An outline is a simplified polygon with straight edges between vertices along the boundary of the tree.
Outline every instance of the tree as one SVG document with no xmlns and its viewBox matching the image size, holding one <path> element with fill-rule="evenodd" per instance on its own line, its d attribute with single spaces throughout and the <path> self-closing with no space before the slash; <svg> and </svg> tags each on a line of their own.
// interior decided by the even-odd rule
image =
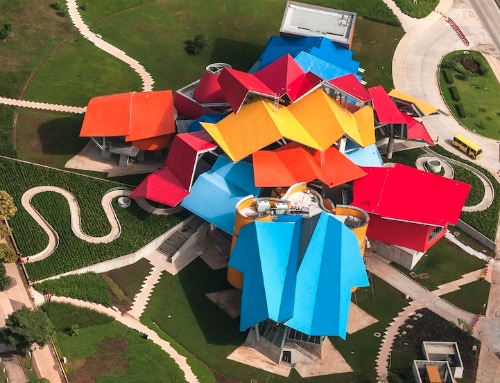
<svg viewBox="0 0 500 383">
<path fill-rule="evenodd" d="M 0 190 L 0 219 L 4 220 L 8 220 L 14 216 L 17 211 L 17 208 L 14 203 L 13 199 L 6 191 L 2 190 Z"/>
<path fill-rule="evenodd" d="M 10 263 L 15 262 L 18 258 L 18 257 L 14 249 L 6 244 L 0 244 L 0 262 L 6 263 Z"/>
<path fill-rule="evenodd" d="M 51 341 L 52 336 L 55 332 L 54 327 L 50 319 L 44 311 L 40 310 L 32 310 L 24 306 L 22 309 L 16 311 L 9 316 L 6 321 L 6 327 L 0 331 L 0 338 L 2 342 L 15 346 L 17 350 L 21 355 L 25 355 L 33 344 L 38 344 L 41 348 Z"/>
<path fill-rule="evenodd" d="M 12 283 L 12 279 L 6 273 L 6 271 L 4 265 L 0 265 L 0 291 L 4 291 L 11 287 Z"/>
<path fill-rule="evenodd" d="M 207 39 L 205 35 L 201 34 L 197 35 L 196 35 L 194 39 L 185 41 L 186 46 L 185 47 L 186 52 L 191 55 L 196 55 L 200 53 L 207 44 Z"/>
</svg>

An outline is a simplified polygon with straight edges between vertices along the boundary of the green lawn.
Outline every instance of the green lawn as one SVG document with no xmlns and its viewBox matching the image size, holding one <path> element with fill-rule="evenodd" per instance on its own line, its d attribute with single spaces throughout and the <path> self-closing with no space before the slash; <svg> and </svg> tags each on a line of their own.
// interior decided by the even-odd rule
<svg viewBox="0 0 500 383">
<path fill-rule="evenodd" d="M 485 314 L 487 304 L 491 285 L 489 282 L 482 280 L 478 280 L 462 286 L 461 286 L 459 290 L 441 296 L 441 298 L 446 300 L 463 309 L 472 313 L 479 314 Z"/>
<path fill-rule="evenodd" d="M 24 160 L 58 168 L 64 168 L 65 163 L 77 153 L 81 151 L 88 141 L 88 138 L 79 139 L 79 134 L 83 120 L 83 115 L 75 114 L 68 114 L 23 108 L 18 108 L 18 114 L 16 134 L 17 151 L 18 157 Z"/>
<path fill-rule="evenodd" d="M 120 288 L 126 295 L 129 299 L 133 299 L 140 290 L 145 278 L 149 275 L 152 267 L 148 260 L 142 259 L 134 263 L 134 264 L 110 271 L 106 273 Z"/>
<path fill-rule="evenodd" d="M 414 3 L 414 0 L 394 0 L 399 9 L 405 14 L 418 19 L 423 18 L 429 15 L 436 7 L 439 3 L 439 0 L 418 0 L 417 4 Z"/>
<path fill-rule="evenodd" d="M 303 381 L 295 371 L 286 379 L 225 359 L 231 352 L 243 343 L 247 333 L 238 332 L 239 318 L 232 320 L 218 307 L 205 297 L 205 293 L 230 289 L 226 279 L 226 270 L 211 270 L 199 257 L 176 276 L 165 274 L 154 290 L 147 308 L 141 320 L 153 329 L 160 329 L 211 368 L 231 378 L 241 382 L 247 382 L 254 378 L 259 381 L 286 382 L 294 382 Z M 373 298 L 371 289 L 360 289 L 356 295 L 359 306 L 381 321 L 353 335 L 348 335 L 346 340 L 332 339 L 334 344 L 351 366 L 355 369 L 354 373 L 312 378 L 307 379 L 313 383 L 328 382 L 348 383 L 356 379 L 366 379 L 371 382 L 375 377 L 375 359 L 381 339 L 373 336 L 374 332 L 383 332 L 393 318 L 407 303 L 402 294 L 380 279 L 373 277 L 375 298 Z"/>
<path fill-rule="evenodd" d="M 462 275 L 472 271 L 484 268 L 485 262 L 468 254 L 446 239 L 442 238 L 432 247 L 427 252 L 414 268 L 412 271 L 418 274 L 425 273 L 430 277 L 426 279 L 415 278 L 414 280 L 430 290 L 435 290 L 439 285 L 444 284 L 457 279 L 460 279 Z M 411 278 L 408 270 L 393 264 L 396 267 Z"/>
<path fill-rule="evenodd" d="M 54 302 L 50 304 L 49 315 L 56 327 L 56 342 L 61 352 L 68 360 L 66 367 L 69 379 L 73 382 L 82 381 L 117 382 L 163 382 L 167 383 L 185 382 L 183 373 L 169 355 L 151 341 L 143 339 L 139 333 L 126 327 L 110 318 L 89 310 L 79 308 L 69 305 L 63 305 Z M 77 323 L 79 327 L 78 335 L 71 336 L 66 333 L 67 329 Z"/>
<path fill-rule="evenodd" d="M 440 84 L 444 98 L 450 109 L 458 120 L 469 129 L 483 136 L 494 139 L 500 139 L 500 110 L 498 106 L 500 103 L 500 84 L 496 78 L 488 63 L 481 53 L 474 51 L 470 51 L 468 55 L 464 55 L 463 51 L 458 51 L 447 54 L 443 59 L 441 64 L 440 79 Z M 447 67 L 454 79 L 452 86 L 456 87 L 460 96 L 460 101 L 463 105 L 467 116 L 462 118 L 457 112 L 456 103 L 452 98 L 450 88 L 450 84 L 446 83 L 443 72 L 443 67 Z M 464 69 L 464 65 L 462 65 L 464 58 L 478 63 L 486 69 L 487 73 L 483 75 Z M 466 78 L 463 77 L 465 72 Z"/>
<path fill-rule="evenodd" d="M 77 106 L 86 106 L 92 97 L 109 94 L 143 90 L 140 78 L 128 65 L 100 49 L 83 37 L 79 37 L 71 39 L 44 63 L 28 86 L 25 96 L 27 100 Z M 123 28 L 123 24 L 119 26 Z"/>
</svg>

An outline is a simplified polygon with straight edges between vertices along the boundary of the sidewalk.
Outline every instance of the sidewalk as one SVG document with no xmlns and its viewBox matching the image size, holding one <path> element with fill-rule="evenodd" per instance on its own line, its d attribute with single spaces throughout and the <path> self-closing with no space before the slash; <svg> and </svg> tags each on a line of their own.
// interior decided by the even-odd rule
<svg viewBox="0 0 500 383">
<path fill-rule="evenodd" d="M 2 312 L 0 316 L 0 320 L 5 326 L 5 318 L 14 311 L 25 306 L 32 309 L 33 305 L 24 286 L 22 277 L 16 264 L 5 264 L 7 275 L 13 279 L 12 287 L 5 291 L 0 291 L 0 307 Z M 51 383 L 62 383 L 63 381 L 58 369 L 57 362 L 52 355 L 48 345 L 42 349 L 37 348 L 33 353 L 33 359 L 42 377 L 49 379 Z M 19 370 L 20 365 L 16 370 L 8 373 L 9 377 L 9 382 L 16 382 L 10 375 L 20 377 L 21 373 Z M 15 362 L 8 365 L 12 368 L 16 367 Z M 22 383 L 26 382 L 26 378 L 16 381 Z M 21 375 L 24 376 L 24 370 Z"/>
</svg>

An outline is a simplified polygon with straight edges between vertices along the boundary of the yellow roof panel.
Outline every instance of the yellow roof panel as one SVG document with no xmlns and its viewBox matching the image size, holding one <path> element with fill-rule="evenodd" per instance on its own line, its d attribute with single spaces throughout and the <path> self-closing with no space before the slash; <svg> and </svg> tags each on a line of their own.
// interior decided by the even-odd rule
<svg viewBox="0 0 500 383">
<path fill-rule="evenodd" d="M 427 116 L 437 112 L 439 109 L 421 100 L 400 91 L 393 89 L 388 93 L 390 97 L 409 102 L 413 104 L 421 111 L 424 116 Z"/>
<path fill-rule="evenodd" d="M 368 105 L 366 105 L 354 113 L 354 117 L 356 121 L 358 134 L 359 134 L 359 141 L 353 137 L 352 138 L 356 140 L 357 143 L 363 147 L 366 147 L 375 143 L 376 141 L 375 136 L 375 132 L 374 115 L 372 107 Z"/>
<path fill-rule="evenodd" d="M 342 113 L 337 113 L 336 107 L 342 108 L 321 89 L 317 89 L 297 102 L 289 106 L 288 109 L 303 127 L 318 144 L 317 149 L 325 150 L 343 136 L 344 132 L 342 128 L 341 123 L 338 119 L 339 115 L 342 119 Z"/>
<path fill-rule="evenodd" d="M 277 127 L 273 110 L 273 102 L 266 100 L 258 99 L 242 106 L 238 113 L 227 116 L 216 124 L 205 123 L 201 123 L 205 129 L 233 161 L 238 161 L 274 142 L 280 139 L 281 135 Z"/>
</svg>

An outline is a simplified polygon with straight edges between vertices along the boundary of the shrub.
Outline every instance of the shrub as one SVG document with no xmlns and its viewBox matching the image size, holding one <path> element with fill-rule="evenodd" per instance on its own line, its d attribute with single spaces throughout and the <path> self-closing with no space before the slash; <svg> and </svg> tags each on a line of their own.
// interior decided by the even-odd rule
<svg viewBox="0 0 500 383">
<path fill-rule="evenodd" d="M 12 283 L 12 279 L 6 273 L 5 267 L 2 263 L 0 266 L 0 291 L 4 291 L 11 287 Z"/>
<path fill-rule="evenodd" d="M 450 86 L 449 89 L 451 93 L 452 99 L 457 102 L 459 102 L 461 98 L 457 88 L 455 87 L 457 86 Z"/>
<path fill-rule="evenodd" d="M 470 75 L 469 71 L 465 70 L 461 73 L 461 78 L 463 81 L 467 81 L 468 80 Z"/>
<path fill-rule="evenodd" d="M 483 76 L 487 74 L 488 72 L 488 68 L 484 66 L 481 66 L 478 71 L 479 71 L 479 74 Z"/>
<path fill-rule="evenodd" d="M 447 68 L 446 67 L 443 71 L 444 77 L 447 84 L 453 84 L 454 82 L 454 78 L 453 74 L 451 70 Z"/>
<path fill-rule="evenodd" d="M 6 244 L 1 243 L 3 244 L 0 244 L 0 262 L 7 263 L 11 263 L 16 261 L 17 259 L 17 255 L 14 249 Z"/>
<path fill-rule="evenodd" d="M 205 47 L 207 44 L 207 39 L 205 35 L 201 34 L 197 35 L 196 35 L 194 39 L 185 41 L 186 46 L 185 47 L 185 51 L 190 55 L 196 55 L 200 53 Z"/>
<path fill-rule="evenodd" d="M 467 115 L 464 108 L 462 103 L 458 102 L 456 105 L 457 112 L 461 118 L 465 118 Z"/>
<path fill-rule="evenodd" d="M 50 7 L 57 11 L 60 11 L 64 9 L 64 5 L 60 2 L 55 2 L 51 4 L 50 3 Z"/>
<path fill-rule="evenodd" d="M 79 334 L 79 326 L 78 324 L 75 324 L 71 325 L 67 330 L 67 334 L 70 336 L 75 336 Z"/>
<path fill-rule="evenodd" d="M 85 3 L 79 6 L 80 10 L 84 11 L 88 11 L 89 9 L 89 3 Z"/>
</svg>

